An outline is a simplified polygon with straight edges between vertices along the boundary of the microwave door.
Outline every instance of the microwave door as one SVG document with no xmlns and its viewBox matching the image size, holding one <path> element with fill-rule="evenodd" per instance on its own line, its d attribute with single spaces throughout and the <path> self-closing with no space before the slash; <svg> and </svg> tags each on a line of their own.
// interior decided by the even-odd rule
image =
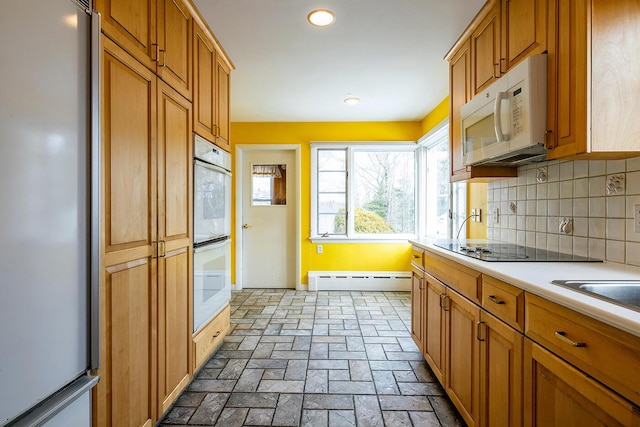
<svg viewBox="0 0 640 427">
<path fill-rule="evenodd" d="M 496 137 L 494 121 L 494 102 L 488 102 L 483 99 L 481 100 L 485 102 L 481 105 L 472 101 L 464 106 L 461 112 L 463 115 L 462 123 L 463 149 L 463 161 L 465 165 L 470 165 L 482 159 L 486 158 L 486 154 L 493 144 L 498 142 Z"/>
</svg>

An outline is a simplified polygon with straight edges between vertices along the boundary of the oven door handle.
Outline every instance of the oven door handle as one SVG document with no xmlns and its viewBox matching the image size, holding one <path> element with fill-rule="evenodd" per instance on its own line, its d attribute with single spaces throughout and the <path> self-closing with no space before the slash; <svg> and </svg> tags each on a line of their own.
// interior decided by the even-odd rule
<svg viewBox="0 0 640 427">
<path fill-rule="evenodd" d="M 226 175 L 230 177 L 232 176 L 231 172 L 224 169 L 218 166 L 202 161 L 198 159 L 194 159 L 194 165 L 203 167 Z"/>
<path fill-rule="evenodd" d="M 198 253 L 210 250 L 213 250 L 221 248 L 231 243 L 231 239 L 227 238 L 226 239 L 218 241 L 213 242 L 209 244 L 205 244 L 194 248 L 194 253 Z"/>
</svg>

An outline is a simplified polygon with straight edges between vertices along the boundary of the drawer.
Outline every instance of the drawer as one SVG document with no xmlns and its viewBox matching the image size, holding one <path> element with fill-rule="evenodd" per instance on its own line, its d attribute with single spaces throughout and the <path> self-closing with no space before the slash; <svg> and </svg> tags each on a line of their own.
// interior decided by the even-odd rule
<svg viewBox="0 0 640 427">
<path fill-rule="evenodd" d="M 632 335 L 574 311 L 526 292 L 526 305 L 525 334 L 532 339 L 609 387 L 636 404 L 640 406 L 640 337 Z"/>
<path fill-rule="evenodd" d="M 446 285 L 460 293 L 464 296 L 480 305 L 481 285 L 481 273 L 450 260 L 430 252 L 425 252 L 423 256 L 424 258 L 424 267 L 425 271 L 441 281 Z"/>
<path fill-rule="evenodd" d="M 423 268 L 423 260 L 424 250 L 419 248 L 415 246 L 412 246 L 412 264 L 417 266 L 421 268 Z"/>
<path fill-rule="evenodd" d="M 202 363 L 206 360 L 214 349 L 219 346 L 229 330 L 230 324 L 230 307 L 228 304 L 224 309 L 201 330 L 193 337 L 194 351 L 194 371 L 198 369 Z"/>
<path fill-rule="evenodd" d="M 494 278 L 483 274 L 482 277 L 482 307 L 489 312 L 493 314 L 501 320 L 520 331 L 524 331 L 524 291 L 518 288 Z"/>
</svg>

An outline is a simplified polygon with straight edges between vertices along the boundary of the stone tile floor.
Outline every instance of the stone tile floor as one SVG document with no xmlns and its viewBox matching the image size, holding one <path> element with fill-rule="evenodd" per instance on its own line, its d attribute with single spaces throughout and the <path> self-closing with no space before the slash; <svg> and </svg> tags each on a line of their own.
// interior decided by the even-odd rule
<svg viewBox="0 0 640 427">
<path fill-rule="evenodd" d="M 164 427 L 175 426 L 330 426 L 464 426 L 464 422 L 450 402 L 414 344 L 410 335 L 410 292 L 362 292 L 328 291 L 313 292 L 269 289 L 249 289 L 231 293 L 231 330 L 220 348 L 196 375 L 194 379 L 159 424 Z"/>
</svg>

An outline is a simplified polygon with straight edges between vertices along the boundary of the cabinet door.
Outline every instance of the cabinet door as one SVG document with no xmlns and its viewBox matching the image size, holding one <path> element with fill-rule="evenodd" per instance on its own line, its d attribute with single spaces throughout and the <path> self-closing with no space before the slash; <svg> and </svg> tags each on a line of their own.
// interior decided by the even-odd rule
<svg viewBox="0 0 640 427">
<path fill-rule="evenodd" d="M 158 46 L 156 40 L 156 0 L 94 0 L 94 6 L 101 14 L 102 31 L 149 69 L 155 70 L 157 57 Z"/>
<path fill-rule="evenodd" d="M 549 0 L 548 49 L 548 108 L 547 117 L 548 123 L 547 158 L 553 159 L 586 152 L 587 145 L 587 27 L 587 1 Z"/>
<path fill-rule="evenodd" d="M 442 308 L 441 303 L 446 293 L 446 287 L 436 279 L 427 274 L 423 286 L 425 294 L 425 298 L 424 339 L 424 356 L 441 384 L 445 384 L 445 379 L 444 375 L 445 371 L 445 313 Z"/>
<path fill-rule="evenodd" d="M 189 309 L 191 258 L 190 234 L 191 212 L 191 169 L 192 161 L 191 138 L 191 104 L 167 85 L 160 81 L 158 89 L 158 233 L 159 246 L 158 277 L 158 305 L 159 309 L 158 336 L 159 365 L 158 370 L 158 416 L 165 412 L 190 380 L 190 364 L 191 332 Z"/>
<path fill-rule="evenodd" d="M 447 289 L 447 301 L 445 305 L 446 315 L 446 345 L 447 363 L 445 388 L 449 396 L 460 412 L 468 426 L 475 426 L 479 419 L 479 342 L 477 338 L 477 331 L 480 318 L 480 308 L 454 291 Z"/>
<path fill-rule="evenodd" d="M 216 107 L 217 115 L 217 136 L 215 144 L 229 152 L 230 150 L 230 70 L 223 60 L 219 53 L 217 56 L 217 69 L 216 73 L 217 85 L 216 89 L 217 101 Z"/>
<path fill-rule="evenodd" d="M 471 99 L 471 85 L 470 81 L 471 75 L 470 66 L 471 66 L 470 43 L 468 39 L 459 49 L 452 58 L 450 62 L 450 131 L 451 170 L 452 176 L 460 175 L 466 173 L 466 169 L 463 163 L 462 154 L 462 144 L 461 123 L 460 108 Z"/>
<path fill-rule="evenodd" d="M 472 78 L 474 94 L 477 94 L 490 84 L 500 77 L 500 50 L 501 38 L 500 15 L 501 11 L 500 2 L 496 2 L 496 4 L 478 26 L 471 36 L 472 64 Z"/>
<path fill-rule="evenodd" d="M 522 425 L 522 409 L 523 335 L 490 314 L 482 311 L 480 315 L 481 327 L 479 332 L 480 348 L 480 417 L 482 426 L 502 427 L 514 427 Z"/>
<path fill-rule="evenodd" d="M 420 351 L 423 352 L 424 346 L 424 319 L 426 314 L 424 304 L 425 299 L 424 295 L 425 291 L 424 280 L 422 276 L 422 273 L 413 268 L 412 275 L 411 302 L 411 332 L 413 340 Z"/>
<path fill-rule="evenodd" d="M 217 115 L 216 108 L 215 94 L 216 76 L 216 53 L 213 42 L 205 31 L 198 25 L 194 23 L 193 41 L 194 75 L 194 110 L 193 129 L 195 133 L 210 141 L 214 141 L 216 133 L 216 119 Z"/>
<path fill-rule="evenodd" d="M 190 279 L 191 251 L 188 247 L 168 252 L 158 260 L 158 369 L 158 418 L 167 410 L 190 381 L 191 337 L 189 322 Z"/>
<path fill-rule="evenodd" d="M 591 150 L 602 152 L 620 151 L 633 152 L 640 151 L 640 99 L 638 95 L 640 88 L 640 59 L 638 55 L 638 40 L 640 40 L 640 26 L 638 20 L 640 13 L 640 2 L 631 0 L 617 1 L 592 0 L 591 29 L 591 86 L 592 104 L 591 125 L 592 129 L 591 140 Z"/>
<path fill-rule="evenodd" d="M 558 358 L 529 339 L 525 339 L 524 349 L 525 383 L 525 426 L 536 426 L 545 427 L 549 426 L 578 427 L 615 426 L 640 426 L 640 411 L 631 404 L 562 360 Z"/>
<path fill-rule="evenodd" d="M 192 17 L 184 2 L 180 0 L 158 0 L 158 43 L 160 47 L 157 72 L 160 77 L 172 87 L 188 99 L 192 99 L 192 51 L 191 47 L 192 39 Z"/>
<path fill-rule="evenodd" d="M 547 0 L 502 0 L 503 19 L 502 54 L 500 65 L 501 73 L 504 73 L 523 59 L 531 55 L 543 53 L 546 49 L 547 23 Z"/>
<path fill-rule="evenodd" d="M 156 414 L 156 382 L 157 268 L 155 256 L 156 228 L 156 148 L 155 143 L 156 113 L 156 78 L 150 71 L 108 39 L 103 36 L 102 123 L 102 200 L 103 266 L 100 301 L 101 309 L 101 379 L 94 393 L 94 418 L 98 426 L 124 425 L 129 426 L 151 426 Z"/>
</svg>

